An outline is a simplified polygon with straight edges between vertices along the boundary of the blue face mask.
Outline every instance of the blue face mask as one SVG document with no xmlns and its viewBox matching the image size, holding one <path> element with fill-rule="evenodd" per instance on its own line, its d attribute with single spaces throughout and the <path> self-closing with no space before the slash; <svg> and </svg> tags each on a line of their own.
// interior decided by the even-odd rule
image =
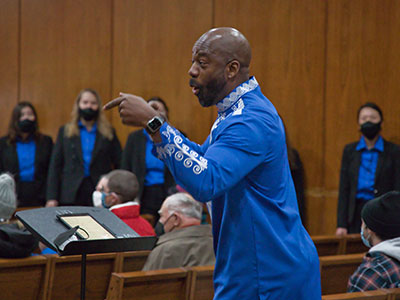
<svg viewBox="0 0 400 300">
<path fill-rule="evenodd" d="M 362 226 L 361 231 L 361 237 L 362 241 L 366 247 L 371 248 L 371 245 L 367 238 L 365 238 L 363 228 Z"/>
<path fill-rule="evenodd" d="M 106 198 L 109 194 L 102 192 L 98 191 L 94 191 L 92 195 L 93 205 L 96 207 L 100 207 L 109 208 L 109 207 L 106 203 Z"/>
</svg>

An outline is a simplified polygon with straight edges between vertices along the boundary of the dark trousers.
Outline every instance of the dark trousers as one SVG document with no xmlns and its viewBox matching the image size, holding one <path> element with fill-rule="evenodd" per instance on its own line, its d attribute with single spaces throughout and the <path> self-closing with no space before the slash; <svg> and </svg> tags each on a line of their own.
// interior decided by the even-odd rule
<svg viewBox="0 0 400 300">
<path fill-rule="evenodd" d="M 92 198 L 92 194 L 95 190 L 95 186 L 90 177 L 85 177 L 80 186 L 77 192 L 77 193 L 74 204 L 72 205 L 81 206 L 93 206 Z"/>
<path fill-rule="evenodd" d="M 364 205 L 366 204 L 367 200 L 359 199 L 356 200 L 356 205 L 355 209 L 354 216 L 352 223 L 348 225 L 348 233 L 360 233 L 361 229 L 361 212 Z"/>
</svg>

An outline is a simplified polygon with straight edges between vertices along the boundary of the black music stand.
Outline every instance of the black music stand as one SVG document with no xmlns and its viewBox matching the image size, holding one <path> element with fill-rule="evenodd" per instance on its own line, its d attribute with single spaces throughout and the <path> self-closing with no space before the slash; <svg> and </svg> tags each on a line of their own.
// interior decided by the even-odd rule
<svg viewBox="0 0 400 300">
<path fill-rule="evenodd" d="M 86 270 L 86 254 L 129 251 L 138 250 L 151 250 L 154 246 L 156 242 L 156 237 L 141 237 L 133 230 L 109 210 L 104 208 L 73 206 L 65 206 L 63 207 L 51 207 L 20 211 L 16 213 L 16 216 L 30 232 L 47 246 L 57 252 L 60 256 L 71 255 L 81 255 L 81 299 L 85 300 Z M 92 218 L 114 236 L 114 238 L 85 240 L 84 230 L 78 230 L 70 240 L 66 240 L 62 245 L 55 243 L 56 239 L 60 240 L 60 235 L 70 230 L 66 224 L 62 222 L 59 216 L 67 216 L 69 215 L 86 215 Z"/>
</svg>

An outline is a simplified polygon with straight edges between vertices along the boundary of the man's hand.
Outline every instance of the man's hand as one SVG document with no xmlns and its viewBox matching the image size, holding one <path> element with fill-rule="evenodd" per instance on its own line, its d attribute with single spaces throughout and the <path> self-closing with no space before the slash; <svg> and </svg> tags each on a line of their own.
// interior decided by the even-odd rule
<svg viewBox="0 0 400 300">
<path fill-rule="evenodd" d="M 54 207 L 58 206 L 58 201 L 56 200 L 47 200 L 45 207 Z"/>
<path fill-rule="evenodd" d="M 120 93 L 120 97 L 114 99 L 106 104 L 103 108 L 104 110 L 108 110 L 114 107 L 119 106 L 119 113 L 123 124 L 129 125 L 133 126 L 146 127 L 148 121 L 152 119 L 155 115 L 156 116 L 160 114 L 142 98 L 138 96 L 133 95 L 124 93 Z"/>
<path fill-rule="evenodd" d="M 341 236 L 347 235 L 348 231 L 347 229 L 342 227 L 338 227 L 336 231 L 336 236 L 340 237 Z"/>
</svg>

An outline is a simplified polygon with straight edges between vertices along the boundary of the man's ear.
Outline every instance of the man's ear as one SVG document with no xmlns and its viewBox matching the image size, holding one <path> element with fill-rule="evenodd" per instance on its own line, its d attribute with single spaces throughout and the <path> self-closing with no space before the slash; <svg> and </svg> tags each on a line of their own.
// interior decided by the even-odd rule
<svg viewBox="0 0 400 300">
<path fill-rule="evenodd" d="M 108 197 L 109 198 L 108 201 L 107 205 L 111 207 L 112 206 L 120 203 L 120 201 L 119 197 L 116 193 L 112 192 Z"/>
<path fill-rule="evenodd" d="M 233 60 L 227 64 L 226 68 L 226 72 L 228 80 L 232 79 L 237 75 L 239 71 L 241 66 L 239 61 L 237 60 Z"/>
<path fill-rule="evenodd" d="M 176 213 L 174 213 L 176 217 L 175 218 L 174 222 L 173 223 L 175 227 L 179 227 L 181 222 L 181 218 L 180 215 L 175 212 Z"/>
</svg>

